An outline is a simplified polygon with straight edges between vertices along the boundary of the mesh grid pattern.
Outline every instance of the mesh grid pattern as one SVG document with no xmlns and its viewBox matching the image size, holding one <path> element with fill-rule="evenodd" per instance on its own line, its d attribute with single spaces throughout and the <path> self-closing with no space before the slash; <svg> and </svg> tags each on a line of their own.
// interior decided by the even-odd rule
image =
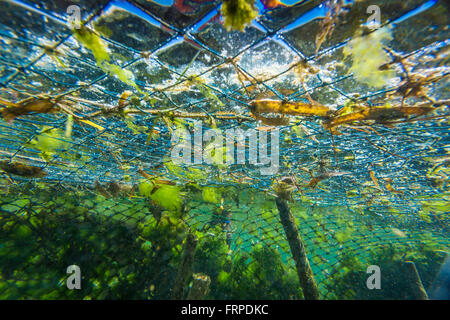
<svg viewBox="0 0 450 320">
<path fill-rule="evenodd" d="M 170 155 L 171 129 L 161 119 L 161 114 L 150 110 L 170 110 L 188 123 L 201 119 L 205 127 L 215 123 L 220 130 L 232 128 L 263 128 L 250 114 L 251 101 L 261 94 L 289 102 L 307 102 L 309 93 L 314 101 L 338 110 L 349 100 L 371 106 L 386 102 L 399 103 L 402 97 L 392 96 L 401 84 L 401 74 L 379 91 L 360 83 L 348 71 L 348 59 L 344 61 L 343 50 L 367 16 L 366 6 L 375 4 L 381 7 L 383 24 L 393 27 L 392 51 L 413 55 L 417 63 L 412 70 L 418 73 L 441 68 L 444 76 L 428 86 L 435 101 L 449 99 L 447 62 L 448 40 L 448 6 L 442 1 L 357 1 L 336 25 L 333 33 L 315 54 L 315 40 L 320 20 L 330 2 L 302 1 L 291 7 L 265 10 L 243 32 L 227 31 L 219 21 L 221 1 L 208 1 L 184 12 L 149 1 L 79 1 L 83 22 L 100 30 L 114 64 L 132 73 L 138 90 L 98 66 L 93 55 L 75 40 L 68 22 L 66 1 L 2 1 L 3 11 L 0 17 L 0 100 L 17 101 L 43 94 L 63 99 L 68 106 L 77 105 L 74 114 L 97 125 L 75 120 L 71 137 L 58 136 L 54 139 L 63 146 L 45 157 L 32 142 L 53 128 L 66 129 L 67 113 L 34 114 L 16 118 L 12 123 L 0 121 L 0 155 L 2 160 L 21 161 L 44 168 L 48 175 L 39 180 L 3 175 L 1 187 L 6 191 L 17 186 L 31 194 L 45 184 L 57 192 L 73 192 L 78 205 L 116 221 L 139 222 L 149 215 L 144 199 L 135 194 L 107 199 L 105 208 L 89 202 L 89 197 L 97 193 L 94 184 L 123 183 L 131 186 L 143 179 L 138 170 L 142 167 L 148 174 L 164 177 L 181 185 L 190 181 L 168 171 L 163 164 Z M 280 128 L 280 169 L 276 176 L 263 176 L 253 166 L 233 165 L 223 168 L 205 165 L 198 166 L 209 176 L 202 186 L 227 187 L 225 203 L 232 213 L 232 252 L 249 250 L 255 241 L 277 246 L 290 264 L 289 249 L 273 202 L 274 192 L 272 186 L 276 178 L 293 175 L 299 185 L 306 185 L 323 162 L 330 169 L 350 173 L 321 181 L 317 188 L 307 188 L 294 194 L 293 210 L 321 291 L 326 296 L 325 280 L 343 250 L 351 250 L 363 257 L 365 248 L 399 242 L 419 247 L 424 234 L 437 241 L 442 248 L 448 247 L 448 187 L 445 175 L 443 184 L 435 185 L 429 170 L 448 155 L 449 127 L 446 108 L 441 108 L 435 119 L 408 121 L 391 125 L 349 126 L 339 128 L 340 134 L 332 134 L 323 127 L 322 120 L 314 117 L 292 117 L 290 123 Z M 183 220 L 193 228 L 200 229 L 214 218 L 214 206 L 193 199 Z M 117 111 L 121 95 L 127 89 L 139 98 L 131 118 L 123 118 Z M 294 67 L 303 61 L 318 71 L 307 76 L 303 88 Z M 28 209 L 4 198 L 1 211 L 19 215 Z M 392 226 L 409 232 L 406 238 L 392 234 Z M 347 231 L 352 235 L 343 241 L 336 235 Z M 431 200 L 440 205 L 441 211 L 429 208 Z M 47 206 L 35 199 L 35 208 Z M 157 138 L 149 139 L 150 132 L 157 134 Z M 234 193 L 240 200 L 234 202 Z"/>
</svg>

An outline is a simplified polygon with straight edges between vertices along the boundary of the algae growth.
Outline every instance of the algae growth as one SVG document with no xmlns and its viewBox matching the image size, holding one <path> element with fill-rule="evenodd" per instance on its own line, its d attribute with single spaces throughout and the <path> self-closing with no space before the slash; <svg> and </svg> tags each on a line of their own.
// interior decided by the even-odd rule
<svg viewBox="0 0 450 320">
<path fill-rule="evenodd" d="M 80 2 L 80 29 L 66 23 L 70 18 L 61 2 L 5 1 L 0 22 L 0 299 L 348 299 L 423 299 L 436 297 L 439 288 L 439 271 L 449 251 L 449 168 L 448 13 L 442 1 L 380 1 L 384 19 L 377 30 L 366 24 L 368 1 L 302 1 L 298 2 L 237 0 L 217 1 L 176 1 L 171 7 L 164 2 L 132 1 Z M 82 271 L 81 290 L 67 290 L 68 267 L 76 264 Z M 368 290 L 368 267 L 379 266 L 384 277 L 381 290 Z"/>
</svg>

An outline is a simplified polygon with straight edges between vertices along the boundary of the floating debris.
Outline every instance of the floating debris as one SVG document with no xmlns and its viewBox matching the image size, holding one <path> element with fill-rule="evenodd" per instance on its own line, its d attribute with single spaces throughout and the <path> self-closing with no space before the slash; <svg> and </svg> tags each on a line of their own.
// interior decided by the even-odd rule
<svg viewBox="0 0 450 320">
<path fill-rule="evenodd" d="M 267 99 L 263 99 L 261 100 L 254 100 L 250 102 L 250 110 L 254 113 L 258 114 L 263 113 L 273 113 L 285 115 L 312 116 L 325 117 L 329 115 L 330 109 L 323 105 L 317 104 L 313 104 L 298 102 L 289 102 Z"/>
<path fill-rule="evenodd" d="M 313 299 L 405 299 L 424 298 L 450 248 L 449 182 L 450 173 L 449 124 L 450 118 L 448 8 L 439 0 L 407 1 L 201 0 L 168 0 L 72 1 L 11 1 L 1 2 L 0 31 L 0 299 L 197 299 L 290 300 Z M 416 266 L 422 278 L 405 276 L 405 265 Z M 58 290 L 67 286 L 76 286 L 81 278 L 81 290 Z M 419 293 L 410 281 L 424 283 Z"/>
<path fill-rule="evenodd" d="M 26 115 L 34 113 L 51 113 L 55 112 L 59 110 L 56 101 L 50 98 L 37 98 L 31 97 L 16 103 L 11 103 L 0 99 L 0 104 L 6 105 L 7 107 L 0 110 L 3 117 L 6 122 L 10 122 L 19 116 Z"/>
<path fill-rule="evenodd" d="M 7 160 L 2 160 L 0 163 L 0 169 L 5 172 L 9 174 L 17 175 L 22 177 L 35 178 L 41 178 L 46 176 L 47 172 L 43 168 L 30 165 L 24 163 L 16 162 L 11 162 Z"/>
</svg>

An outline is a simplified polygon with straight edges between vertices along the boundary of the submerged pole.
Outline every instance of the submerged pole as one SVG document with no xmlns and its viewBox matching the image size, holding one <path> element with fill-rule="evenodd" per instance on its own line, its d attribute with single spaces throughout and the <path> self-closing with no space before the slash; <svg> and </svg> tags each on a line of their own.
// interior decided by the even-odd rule
<svg viewBox="0 0 450 320">
<path fill-rule="evenodd" d="M 194 259 L 195 250 L 197 245 L 197 240 L 195 236 L 191 233 L 187 235 L 183 250 L 183 255 L 181 263 L 179 267 L 173 290 L 172 295 L 172 299 L 177 300 L 182 300 L 184 297 L 184 288 L 185 284 L 192 273 L 192 266 Z"/>
<path fill-rule="evenodd" d="M 406 278 L 407 284 L 409 285 L 412 296 L 417 300 L 429 300 L 428 296 L 424 288 L 416 267 L 414 262 L 410 261 L 406 261 L 402 263 L 403 267 L 404 274 Z"/>
<path fill-rule="evenodd" d="M 276 197 L 276 204 L 280 215 L 281 221 L 287 237 L 292 255 L 295 262 L 300 284 L 305 299 L 310 300 L 319 300 L 319 292 L 307 257 L 303 243 L 295 223 L 295 221 L 286 200 Z"/>
</svg>

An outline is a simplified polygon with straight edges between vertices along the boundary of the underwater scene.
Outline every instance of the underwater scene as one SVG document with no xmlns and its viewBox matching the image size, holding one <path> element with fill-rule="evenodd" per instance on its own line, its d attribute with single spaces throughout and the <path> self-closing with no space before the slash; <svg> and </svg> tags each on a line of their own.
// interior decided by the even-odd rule
<svg viewBox="0 0 450 320">
<path fill-rule="evenodd" d="M 450 300 L 450 192 L 448 180 L 450 173 L 450 58 L 449 2 L 442 0 L 302 0 L 0 0 L 0 300 L 304 300 Z"/>
</svg>

